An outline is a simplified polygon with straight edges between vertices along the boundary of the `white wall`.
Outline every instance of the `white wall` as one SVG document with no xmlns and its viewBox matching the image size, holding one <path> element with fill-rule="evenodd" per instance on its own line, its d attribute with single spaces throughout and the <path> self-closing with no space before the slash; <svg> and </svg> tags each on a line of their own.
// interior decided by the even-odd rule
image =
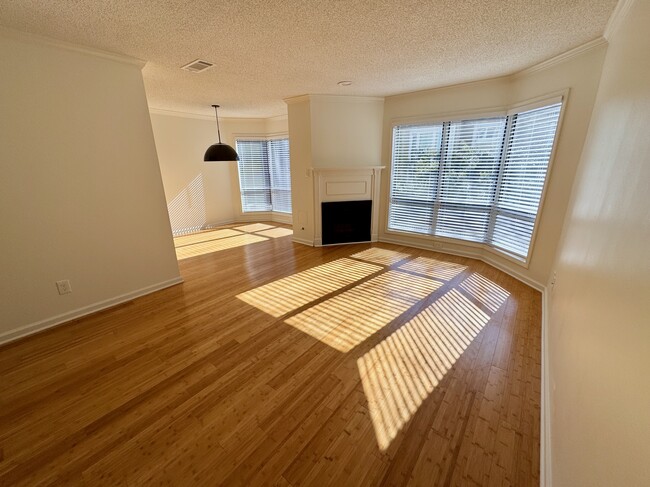
<svg viewBox="0 0 650 487">
<path fill-rule="evenodd" d="M 551 268 L 560 234 L 573 180 L 580 156 L 594 102 L 606 49 L 604 43 L 542 69 L 532 69 L 517 75 L 473 83 L 389 97 L 385 99 L 383 139 L 382 164 L 387 167 L 382 180 L 382 209 L 380 223 L 380 239 L 432 248 L 432 239 L 428 237 L 413 237 L 386 231 L 391 154 L 392 124 L 415 120 L 438 119 L 460 114 L 469 116 L 504 107 L 566 89 L 570 89 L 564 112 L 561 131 L 539 223 L 537 234 L 528 268 L 494 254 L 468 245 L 445 243 L 445 248 L 451 252 L 468 253 L 493 263 L 499 267 L 510 272 L 539 287 L 546 283 Z"/>
<path fill-rule="evenodd" d="M 557 256 L 557 283 L 550 297 L 548 340 L 551 392 L 552 479 L 554 487 L 650 486 L 650 286 L 650 29 L 650 2 L 637 0 L 611 39 L 587 140 L 580 165 Z"/>
<path fill-rule="evenodd" d="M 0 341 L 11 339 L 143 292 L 180 281 L 139 64 L 99 57 L 3 30 L 0 34 L 0 148 L 0 220 L 2 224 L 0 235 Z M 70 279 L 73 293 L 58 296 L 55 280 Z"/>
<path fill-rule="evenodd" d="M 237 168 L 236 162 L 204 163 L 203 158 L 206 149 L 218 140 L 215 120 L 201 117 L 170 115 L 154 111 L 151 115 L 151 119 L 171 223 L 172 230 L 177 233 L 185 233 L 236 221 L 243 221 L 249 219 L 274 219 L 270 213 L 249 215 L 242 213 Z M 236 119 L 230 118 L 220 119 L 222 141 L 234 147 L 237 136 L 264 137 L 268 135 L 288 132 L 286 116 L 267 119 Z"/>
</svg>

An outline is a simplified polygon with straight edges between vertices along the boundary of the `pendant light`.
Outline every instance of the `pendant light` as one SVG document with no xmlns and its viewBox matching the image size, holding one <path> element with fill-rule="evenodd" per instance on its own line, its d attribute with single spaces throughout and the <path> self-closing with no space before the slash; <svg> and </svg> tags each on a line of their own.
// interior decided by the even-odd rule
<svg viewBox="0 0 650 487">
<path fill-rule="evenodd" d="M 230 146 L 221 142 L 218 114 L 217 111 L 219 105 L 211 105 L 214 106 L 217 125 L 218 137 L 219 141 L 208 148 L 205 153 L 204 158 L 205 162 L 234 161 L 238 161 L 239 157 L 236 151 Z"/>
</svg>

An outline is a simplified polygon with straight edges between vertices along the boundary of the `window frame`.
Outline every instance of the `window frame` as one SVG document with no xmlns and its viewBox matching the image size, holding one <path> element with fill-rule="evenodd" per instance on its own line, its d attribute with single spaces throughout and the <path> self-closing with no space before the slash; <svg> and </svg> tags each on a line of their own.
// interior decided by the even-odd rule
<svg viewBox="0 0 650 487">
<path fill-rule="evenodd" d="M 292 218 L 293 212 L 293 204 L 291 212 L 282 212 L 271 209 L 272 210 L 244 211 L 242 199 L 242 189 L 239 164 L 239 161 L 235 161 L 236 167 L 235 176 L 237 179 L 238 194 L 236 198 L 239 210 L 239 214 L 243 216 L 248 215 L 271 214 L 276 215 L 281 218 L 283 217 Z M 237 141 L 255 142 L 258 141 L 263 142 L 267 142 L 275 140 L 281 140 L 286 139 L 290 143 L 289 134 L 286 132 L 276 132 L 278 133 L 264 134 L 253 134 L 249 133 L 243 134 L 234 134 L 232 135 L 235 147 L 237 147 Z M 289 166 L 289 174 L 291 177 L 291 171 Z M 270 193 L 273 188 L 269 188 Z"/>
<path fill-rule="evenodd" d="M 434 250 L 436 244 L 448 244 L 488 251 L 528 270 L 534 250 L 540 219 L 553 169 L 555 157 L 562 130 L 562 124 L 570 90 L 568 88 L 506 106 L 472 110 L 466 110 L 414 117 L 405 117 L 395 118 L 390 121 L 390 156 L 387 174 L 387 181 L 385 193 L 386 208 L 384 226 L 384 232 L 388 234 L 432 241 Z M 397 230 L 389 228 L 389 218 L 395 149 L 393 141 L 395 127 L 402 126 L 432 125 L 467 120 L 476 120 L 497 117 L 506 117 L 514 114 L 548 106 L 557 103 L 561 103 L 556 130 L 537 210 L 535 214 L 533 228 L 527 254 L 524 259 L 517 255 L 499 247 L 486 243 L 428 234 Z M 500 212 L 512 217 L 519 219 L 517 214 L 501 208 Z M 500 164 L 499 173 L 500 180 L 504 166 Z M 506 136 L 509 132 L 510 118 L 506 122 L 508 126 Z M 505 157 L 505 150 L 501 158 Z M 453 249 L 448 250 L 453 253 Z"/>
</svg>

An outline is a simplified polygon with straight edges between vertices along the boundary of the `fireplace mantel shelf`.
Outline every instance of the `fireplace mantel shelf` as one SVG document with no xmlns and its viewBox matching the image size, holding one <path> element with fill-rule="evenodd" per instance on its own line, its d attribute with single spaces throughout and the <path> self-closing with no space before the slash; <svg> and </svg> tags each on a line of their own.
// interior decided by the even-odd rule
<svg viewBox="0 0 650 487">
<path fill-rule="evenodd" d="M 330 167 L 324 167 L 308 168 L 308 174 L 311 175 L 315 173 L 336 172 L 346 173 L 364 171 L 380 171 L 386 168 L 384 166 L 379 165 L 377 166 L 352 166 Z"/>
</svg>

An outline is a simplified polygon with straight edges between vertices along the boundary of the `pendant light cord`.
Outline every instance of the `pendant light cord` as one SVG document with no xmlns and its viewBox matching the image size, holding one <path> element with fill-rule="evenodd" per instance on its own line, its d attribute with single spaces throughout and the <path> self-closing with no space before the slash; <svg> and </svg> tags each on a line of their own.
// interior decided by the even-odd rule
<svg viewBox="0 0 650 487">
<path fill-rule="evenodd" d="M 220 132 L 218 114 L 217 110 L 219 106 L 220 105 L 212 105 L 215 109 L 215 113 L 217 126 L 219 143 L 221 143 L 221 139 Z"/>
</svg>

